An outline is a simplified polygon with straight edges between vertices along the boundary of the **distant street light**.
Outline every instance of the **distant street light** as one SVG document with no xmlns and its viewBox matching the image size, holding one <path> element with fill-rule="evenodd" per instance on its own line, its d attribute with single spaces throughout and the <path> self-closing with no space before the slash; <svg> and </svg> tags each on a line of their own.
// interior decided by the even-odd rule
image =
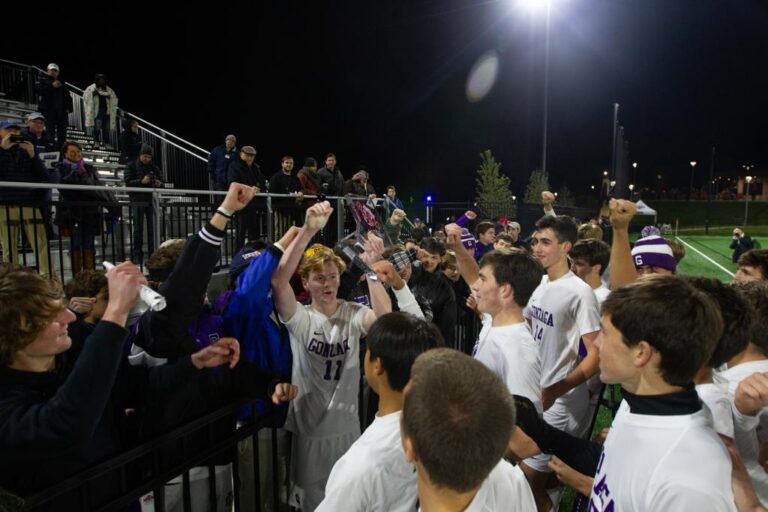
<svg viewBox="0 0 768 512">
<path fill-rule="evenodd" d="M 744 227 L 747 227 L 748 217 L 749 192 L 749 187 L 752 180 L 752 176 L 746 176 L 745 179 L 746 183 L 745 198 L 745 206 Z"/>
<path fill-rule="evenodd" d="M 691 176 L 689 192 L 689 200 L 693 200 L 693 187 L 694 173 L 694 169 L 697 163 L 696 161 L 692 161 L 690 162 L 691 170 Z"/>
</svg>

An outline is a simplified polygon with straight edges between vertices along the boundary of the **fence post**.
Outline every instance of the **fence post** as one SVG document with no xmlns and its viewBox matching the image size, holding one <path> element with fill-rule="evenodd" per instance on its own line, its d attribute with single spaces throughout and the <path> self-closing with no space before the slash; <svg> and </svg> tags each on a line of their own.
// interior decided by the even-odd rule
<svg viewBox="0 0 768 512">
<path fill-rule="evenodd" d="M 274 216 L 272 205 L 272 198 L 271 194 L 267 194 L 267 204 L 266 202 L 267 209 L 267 239 L 270 241 L 274 241 L 274 233 L 273 214 Z"/>
<path fill-rule="evenodd" d="M 337 215 L 337 236 L 336 241 L 340 240 L 344 238 L 344 222 L 345 220 L 344 215 L 345 211 L 344 206 L 344 198 L 337 198 L 337 209 L 336 207 Z"/>
<path fill-rule="evenodd" d="M 159 248 L 161 241 L 161 235 L 160 231 L 161 227 L 160 208 L 159 193 L 157 189 L 153 188 L 152 193 L 152 198 L 150 206 L 153 216 L 152 220 L 155 226 L 153 236 L 154 234 L 154 247 L 155 249 Z M 146 256 L 150 256 L 149 254 Z"/>
</svg>

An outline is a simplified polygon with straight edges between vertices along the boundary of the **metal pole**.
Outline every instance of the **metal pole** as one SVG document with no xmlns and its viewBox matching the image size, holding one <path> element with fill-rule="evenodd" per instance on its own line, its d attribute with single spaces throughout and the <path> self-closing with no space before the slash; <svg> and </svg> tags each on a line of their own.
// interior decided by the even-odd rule
<svg viewBox="0 0 768 512">
<path fill-rule="evenodd" d="M 745 204 L 745 210 L 744 222 L 743 224 L 745 228 L 747 226 L 748 218 L 748 214 L 749 192 L 750 180 L 745 180 L 746 182 Z"/>
<path fill-rule="evenodd" d="M 709 230 L 711 211 L 711 198 L 713 193 L 714 185 L 713 183 L 714 179 L 714 175 L 715 157 L 716 149 L 713 145 L 711 156 L 709 177 L 708 184 L 707 205 L 705 223 L 705 234 L 709 234 Z"/>
<path fill-rule="evenodd" d="M 614 102 L 613 127 L 613 137 L 612 154 L 611 179 L 616 179 L 617 155 L 617 144 L 618 122 L 618 118 L 619 104 Z"/>
<path fill-rule="evenodd" d="M 693 199 L 693 190 L 694 172 L 695 166 L 691 164 L 691 175 L 689 191 L 689 201 Z"/>
<path fill-rule="evenodd" d="M 548 115 L 548 94 L 549 72 L 550 37 L 550 35 L 551 2 L 547 2 L 546 27 L 545 50 L 544 73 L 543 115 L 543 132 L 542 155 L 542 173 L 545 178 L 547 177 L 547 149 Z"/>
</svg>

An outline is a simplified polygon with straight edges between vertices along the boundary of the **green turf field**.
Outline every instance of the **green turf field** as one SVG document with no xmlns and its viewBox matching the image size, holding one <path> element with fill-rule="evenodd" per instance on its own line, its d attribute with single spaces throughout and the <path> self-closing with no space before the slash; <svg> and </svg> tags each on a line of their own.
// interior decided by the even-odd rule
<svg viewBox="0 0 768 512">
<path fill-rule="evenodd" d="M 732 280 L 732 275 L 736 270 L 736 265 L 732 263 L 731 258 L 732 251 L 729 247 L 732 237 L 727 236 L 684 235 L 677 237 L 686 247 L 686 253 L 685 257 L 678 266 L 678 274 L 711 277 L 717 278 L 726 281 Z"/>
</svg>

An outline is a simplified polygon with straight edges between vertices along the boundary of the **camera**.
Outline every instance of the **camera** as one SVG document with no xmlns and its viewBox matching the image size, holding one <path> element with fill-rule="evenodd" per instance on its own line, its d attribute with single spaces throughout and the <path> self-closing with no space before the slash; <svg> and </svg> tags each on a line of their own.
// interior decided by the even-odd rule
<svg viewBox="0 0 768 512">
<path fill-rule="evenodd" d="M 24 136 L 19 134 L 11 134 L 10 137 L 9 141 L 12 143 L 19 143 L 24 142 L 28 139 Z"/>
</svg>

